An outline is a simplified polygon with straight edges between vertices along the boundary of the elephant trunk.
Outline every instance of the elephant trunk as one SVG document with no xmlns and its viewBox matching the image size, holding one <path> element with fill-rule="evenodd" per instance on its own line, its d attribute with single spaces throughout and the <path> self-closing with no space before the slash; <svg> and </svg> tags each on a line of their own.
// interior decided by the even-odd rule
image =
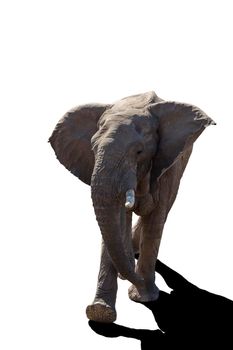
<svg viewBox="0 0 233 350">
<path fill-rule="evenodd" d="M 96 161 L 95 168 L 92 177 L 91 189 L 92 191 L 92 199 L 97 221 L 101 231 L 103 239 L 106 245 L 108 252 L 117 271 L 125 278 L 137 287 L 141 287 L 143 280 L 134 270 L 134 265 L 127 253 L 128 247 L 125 246 L 124 241 L 124 236 L 125 232 L 121 232 L 122 229 L 121 224 L 121 211 L 123 207 L 132 208 L 134 201 L 134 192 L 131 188 L 135 188 L 136 177 L 133 184 L 130 180 L 126 185 L 120 187 L 123 192 L 119 193 L 114 182 L 114 178 L 119 178 L 119 176 L 110 176 L 110 174 L 106 174 L 105 167 L 103 167 L 103 162 L 106 163 L 106 160 L 100 160 Z M 129 186 L 130 191 L 125 190 L 125 186 Z"/>
<path fill-rule="evenodd" d="M 141 285 L 143 281 L 141 277 L 134 272 L 134 266 L 130 260 L 130 256 L 127 256 L 126 249 L 123 242 L 121 228 L 121 221 L 120 214 L 121 208 L 119 204 L 109 206 L 108 204 L 104 205 L 101 200 L 95 189 L 92 189 L 92 198 L 97 221 L 100 228 L 103 239 L 105 243 L 110 256 L 114 265 L 116 269 L 122 276 L 128 280 L 133 284 L 137 286 Z M 103 195 L 103 191 L 101 191 L 101 199 Z"/>
</svg>

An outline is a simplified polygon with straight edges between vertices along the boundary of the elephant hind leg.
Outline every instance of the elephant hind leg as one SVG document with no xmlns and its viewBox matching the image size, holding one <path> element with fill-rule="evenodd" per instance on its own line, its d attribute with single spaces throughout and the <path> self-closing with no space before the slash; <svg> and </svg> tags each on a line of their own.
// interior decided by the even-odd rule
<svg viewBox="0 0 233 350">
<path fill-rule="evenodd" d="M 132 231 L 132 242 L 133 256 L 130 258 L 134 260 L 134 255 L 139 253 L 140 241 L 141 231 L 140 218 L 133 228 Z M 118 277 L 122 279 L 122 280 L 126 280 L 125 279 L 122 275 L 118 273 Z"/>
<path fill-rule="evenodd" d="M 140 242 L 142 234 L 142 229 L 141 218 L 139 218 L 138 221 L 133 228 L 132 233 L 132 243 L 134 254 L 140 253 L 139 252 L 140 246 Z"/>
<path fill-rule="evenodd" d="M 155 266 L 158 253 L 164 224 L 166 217 L 162 212 L 158 215 L 155 211 L 148 215 L 140 217 L 134 231 L 134 235 L 133 239 L 135 248 L 139 249 L 139 258 L 137 264 L 136 271 L 143 278 L 145 282 L 145 286 L 140 291 L 134 286 L 132 285 L 129 290 L 129 296 L 131 300 L 142 302 L 152 301 L 157 299 L 159 295 L 159 291 L 155 283 Z"/>
</svg>

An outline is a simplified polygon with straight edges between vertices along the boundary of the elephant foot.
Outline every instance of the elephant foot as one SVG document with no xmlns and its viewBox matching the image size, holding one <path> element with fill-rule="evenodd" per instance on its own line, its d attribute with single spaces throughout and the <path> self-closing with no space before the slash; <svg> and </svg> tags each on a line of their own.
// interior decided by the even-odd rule
<svg viewBox="0 0 233 350">
<path fill-rule="evenodd" d="M 147 289 L 142 289 L 138 290 L 134 285 L 131 285 L 128 291 L 129 298 L 133 301 L 138 302 L 145 302 L 154 301 L 158 299 L 159 295 L 159 290 L 158 288 L 154 283 L 153 286 Z"/>
<path fill-rule="evenodd" d="M 115 321 L 116 319 L 116 313 L 115 309 L 112 308 L 103 301 L 97 301 L 99 302 L 95 302 L 92 304 L 87 306 L 86 310 L 86 314 L 88 319 L 93 321 L 105 323 L 111 323 Z"/>
</svg>

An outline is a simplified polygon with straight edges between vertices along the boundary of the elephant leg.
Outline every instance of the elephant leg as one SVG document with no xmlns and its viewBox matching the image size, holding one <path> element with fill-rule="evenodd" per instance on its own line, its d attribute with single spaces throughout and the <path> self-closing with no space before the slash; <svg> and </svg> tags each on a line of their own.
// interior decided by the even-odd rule
<svg viewBox="0 0 233 350">
<path fill-rule="evenodd" d="M 115 308 L 117 289 L 117 278 L 118 274 L 113 264 L 104 241 L 102 241 L 101 260 L 96 293 L 93 303 L 87 307 L 86 313 L 88 318 L 93 321 L 109 323 L 116 321 L 116 312 Z M 122 238 L 124 245 L 126 253 L 130 260 L 132 265 L 133 270 L 135 266 L 135 261 L 133 252 L 131 235 L 132 227 L 132 212 L 126 212 L 124 208 L 121 211 L 121 226 Z"/>
<path fill-rule="evenodd" d="M 137 187 L 137 205 L 135 209 L 134 207 L 134 213 L 140 217 L 149 214 L 154 208 L 154 204 L 152 196 L 149 192 L 150 190 L 150 172 L 148 172 L 146 176 L 140 182 Z M 139 252 L 140 241 L 141 239 L 142 233 L 142 229 L 141 218 L 139 218 L 138 222 L 136 224 L 133 228 L 132 233 L 132 242 L 134 254 Z"/>
<path fill-rule="evenodd" d="M 159 291 L 155 284 L 155 275 L 154 271 L 157 258 L 164 225 L 168 214 L 176 198 L 181 178 L 186 166 L 192 151 L 192 145 L 182 155 L 178 161 L 169 169 L 166 172 L 160 179 L 157 185 L 156 193 L 154 193 L 154 210 L 146 215 L 141 216 L 136 228 L 135 241 L 136 243 L 138 240 L 137 236 L 140 237 L 139 248 L 139 252 L 140 254 L 136 270 L 143 277 L 145 282 L 143 290 L 137 290 L 136 286 L 131 286 L 129 290 L 129 296 L 132 300 L 139 301 L 148 301 L 157 300 L 159 293 Z"/>
<path fill-rule="evenodd" d="M 122 209 L 121 214 L 121 220 L 122 234 L 123 246 L 124 244 L 126 254 L 129 259 L 132 266 L 132 269 L 135 269 L 135 264 L 134 251 L 132 243 L 132 212 L 130 211 L 125 211 L 125 209 Z M 120 275 L 119 276 L 122 278 Z"/>
<path fill-rule="evenodd" d="M 159 201 L 155 202 L 153 211 L 146 215 L 140 217 L 135 231 L 136 233 L 134 238 L 135 242 L 139 240 L 139 257 L 136 270 L 144 279 L 145 283 L 143 289 L 139 291 L 135 286 L 131 286 L 129 290 L 129 297 L 135 301 L 143 301 L 143 302 L 155 300 L 159 297 L 159 291 L 155 284 L 155 266 L 159 249 L 164 226 L 169 212 L 175 200 L 179 186 L 180 178 L 180 170 L 178 165 L 174 165 L 173 169 L 167 171 L 165 175 L 161 179 L 159 185 L 159 192 L 160 196 Z"/>
<path fill-rule="evenodd" d="M 134 254 L 139 253 L 140 241 L 142 232 L 142 228 L 140 222 L 141 221 L 140 218 L 133 228 L 132 233 L 132 242 Z"/>
<path fill-rule="evenodd" d="M 100 322 L 110 323 L 116 321 L 116 313 L 115 306 L 117 290 L 117 272 L 112 262 L 104 242 L 102 240 L 101 260 L 96 293 L 93 303 L 87 307 L 86 312 L 88 319 L 95 321 Z"/>
<path fill-rule="evenodd" d="M 144 279 L 145 283 L 143 290 L 139 290 L 134 286 L 132 285 L 129 290 L 129 296 L 131 300 L 138 301 L 143 301 L 143 302 L 155 300 L 159 297 L 159 291 L 155 283 L 155 266 L 158 254 L 161 239 L 164 225 L 167 216 L 160 213 L 153 211 L 148 216 L 140 217 L 136 227 L 136 234 L 133 238 L 135 241 L 134 246 L 138 241 L 140 237 L 139 246 L 139 253 L 140 253 L 137 265 L 136 270 Z M 137 233 L 138 231 L 140 235 Z"/>
</svg>

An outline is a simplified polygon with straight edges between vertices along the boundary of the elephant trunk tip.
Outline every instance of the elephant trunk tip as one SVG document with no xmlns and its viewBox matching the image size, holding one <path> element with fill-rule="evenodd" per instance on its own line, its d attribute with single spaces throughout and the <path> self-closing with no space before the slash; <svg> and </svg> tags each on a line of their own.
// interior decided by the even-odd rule
<svg viewBox="0 0 233 350">
<path fill-rule="evenodd" d="M 130 189 L 126 192 L 126 196 L 125 207 L 128 209 L 134 208 L 133 207 L 135 203 L 135 193 L 134 189 Z"/>
</svg>

